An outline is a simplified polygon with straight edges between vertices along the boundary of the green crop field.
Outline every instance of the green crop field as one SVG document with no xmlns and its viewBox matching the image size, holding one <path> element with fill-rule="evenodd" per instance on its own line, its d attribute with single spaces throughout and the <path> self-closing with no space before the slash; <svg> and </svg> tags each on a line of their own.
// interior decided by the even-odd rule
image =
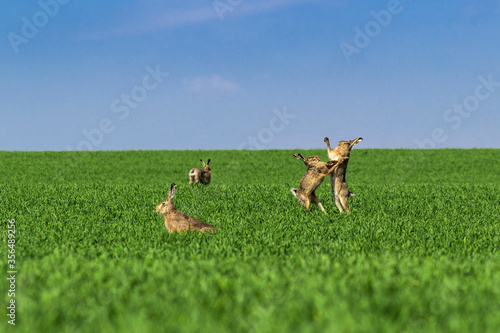
<svg viewBox="0 0 500 333">
<path fill-rule="evenodd" d="M 307 215 L 290 192 L 290 187 L 297 187 L 306 167 L 291 154 L 299 151 L 305 156 L 316 154 L 326 161 L 326 150 L 68 152 L 0 152 L 0 205 L 2 229 L 1 275 L 2 332 L 402 332 L 500 332 L 500 149 L 401 150 L 361 149 L 352 150 L 347 176 L 349 187 L 357 195 L 350 199 L 352 214 L 339 214 L 334 204 L 327 177 L 316 193 L 330 215 L 324 215 L 314 204 Z M 217 233 L 168 234 L 163 217 L 155 212 L 155 205 L 167 197 L 169 185 L 174 182 L 178 185 L 174 201 L 178 209 L 217 227 Z M 191 168 L 201 166 L 199 158 L 212 160 L 212 183 L 208 186 L 189 186 L 187 174 Z M 15 247 L 15 297 L 9 297 L 8 251 Z M 8 323 L 7 307 L 15 299 L 15 328 Z M 8 225 L 15 219 L 15 246 L 9 247 Z"/>
</svg>

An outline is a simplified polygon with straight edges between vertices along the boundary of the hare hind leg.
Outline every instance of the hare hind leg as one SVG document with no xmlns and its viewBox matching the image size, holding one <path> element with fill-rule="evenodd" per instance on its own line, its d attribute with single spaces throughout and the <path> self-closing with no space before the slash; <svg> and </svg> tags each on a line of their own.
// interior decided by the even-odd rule
<svg viewBox="0 0 500 333">
<path fill-rule="evenodd" d="M 319 200 L 316 196 L 314 190 L 311 194 L 311 201 L 319 207 L 321 211 L 327 215 L 329 214 L 325 211 L 325 210 L 323 206 Z"/>
<path fill-rule="evenodd" d="M 294 189 L 291 189 L 292 194 L 296 197 L 297 201 L 305 208 L 306 212 L 308 212 L 310 204 L 310 199 L 306 197 L 301 193 L 298 193 L 297 189 L 293 188 Z"/>
<path fill-rule="evenodd" d="M 194 184 L 192 183 L 199 184 L 200 182 L 200 175 L 197 173 L 193 174 L 195 175 L 190 175 L 190 184 Z"/>
<path fill-rule="evenodd" d="M 343 212 L 343 208 L 341 202 L 341 201 L 337 192 L 335 181 L 333 174 L 330 175 L 330 180 L 332 192 L 332 196 L 334 197 L 335 204 L 341 214 Z"/>
<path fill-rule="evenodd" d="M 302 195 L 302 203 L 299 199 L 300 204 L 304 206 L 306 213 L 309 211 L 310 206 L 310 202 L 311 202 L 310 198 L 304 197 Z"/>
<path fill-rule="evenodd" d="M 338 195 L 334 195 L 335 203 L 338 209 L 339 209 L 339 213 L 342 213 L 344 211 L 342 205 L 342 203 L 339 196 Z"/>
<path fill-rule="evenodd" d="M 197 173 L 195 168 L 194 168 L 190 170 L 189 175 L 189 182 L 190 186 L 194 182 L 196 181 L 196 177 Z"/>
<path fill-rule="evenodd" d="M 347 213 L 349 214 L 350 212 L 348 200 L 350 196 L 350 193 L 347 184 L 345 182 L 341 184 L 341 188 L 338 194 L 342 205 Z"/>
</svg>

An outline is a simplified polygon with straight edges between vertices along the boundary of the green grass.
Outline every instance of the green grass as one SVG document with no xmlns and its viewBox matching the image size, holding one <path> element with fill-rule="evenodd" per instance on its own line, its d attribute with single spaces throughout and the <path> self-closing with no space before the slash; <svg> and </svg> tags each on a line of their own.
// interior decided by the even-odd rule
<svg viewBox="0 0 500 333">
<path fill-rule="evenodd" d="M 59 332 L 239 332 L 499 332 L 500 322 L 500 150 L 364 150 L 355 148 L 351 155 L 347 178 L 350 188 L 357 195 L 350 200 L 352 215 L 337 214 L 327 178 L 316 193 L 329 213 L 326 217 L 315 205 L 307 215 L 288 190 L 297 185 L 306 168 L 291 155 L 296 150 L 239 151 L 42 152 L 0 152 L 0 205 L 2 229 L 2 251 L 1 270 L 7 278 L 7 225 L 9 219 L 16 219 L 16 328 L 10 326 L 5 315 L 0 324 L 0 330 L 26 332 L 44 331 Z M 178 184 L 175 200 L 177 208 L 217 227 L 216 234 L 169 234 L 154 207 L 165 198 L 171 182 Z M 201 166 L 199 159 L 212 159 L 213 182 L 208 186 L 187 186 L 189 168 Z M 8 284 L 1 283 L 0 300 L 6 313 Z M 325 161 L 326 150 L 298 150 L 304 155 L 318 154 Z"/>
</svg>

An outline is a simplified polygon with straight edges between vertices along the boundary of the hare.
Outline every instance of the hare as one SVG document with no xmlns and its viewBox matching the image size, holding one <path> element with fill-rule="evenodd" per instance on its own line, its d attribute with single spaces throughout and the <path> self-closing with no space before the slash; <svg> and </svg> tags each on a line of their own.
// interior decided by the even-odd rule
<svg viewBox="0 0 500 333">
<path fill-rule="evenodd" d="M 348 198 L 355 195 L 351 192 L 350 192 L 347 184 L 345 178 L 348 162 L 348 158 L 336 168 L 333 174 L 330 174 L 330 181 L 332 189 L 332 194 L 334 197 L 335 203 L 341 214 L 344 210 L 348 213 L 350 213 L 348 202 Z M 329 138 L 325 136 L 324 141 L 327 145 L 329 160 L 336 161 L 346 157 L 349 158 L 352 147 L 362 141 L 364 138 L 359 137 L 353 140 L 345 141 L 339 141 L 337 146 L 335 149 L 331 149 Z"/>
<path fill-rule="evenodd" d="M 169 233 L 176 232 L 184 232 L 198 230 L 202 232 L 208 231 L 213 232 L 218 229 L 200 220 L 196 219 L 177 210 L 172 200 L 175 194 L 175 191 L 177 186 L 173 183 L 172 183 L 169 191 L 168 198 L 157 205 L 155 209 L 156 211 L 164 216 L 165 220 L 165 226 Z"/>
<path fill-rule="evenodd" d="M 299 153 L 292 155 L 296 158 L 304 162 L 308 169 L 304 174 L 300 181 L 298 190 L 292 187 L 291 191 L 298 201 L 305 209 L 307 213 L 311 202 L 315 204 L 326 214 L 327 214 L 321 203 L 315 194 L 315 191 L 322 182 L 325 176 L 332 173 L 336 168 L 348 158 L 341 158 L 337 161 L 321 162 L 319 157 L 317 155 L 311 156 L 306 159 Z"/>
<path fill-rule="evenodd" d="M 197 184 L 201 182 L 202 183 L 206 185 L 210 184 L 211 176 L 211 170 L 209 166 L 211 161 L 209 158 L 206 165 L 204 161 L 200 159 L 202 163 L 204 168 L 203 169 L 199 168 L 194 168 L 190 170 L 189 175 L 189 184 L 197 183 Z"/>
</svg>

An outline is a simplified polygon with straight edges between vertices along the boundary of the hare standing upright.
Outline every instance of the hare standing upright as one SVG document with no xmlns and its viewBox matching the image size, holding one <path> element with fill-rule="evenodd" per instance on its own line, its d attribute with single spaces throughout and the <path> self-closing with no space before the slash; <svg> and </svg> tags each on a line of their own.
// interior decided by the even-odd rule
<svg viewBox="0 0 500 333">
<path fill-rule="evenodd" d="M 332 194 L 334 197 L 335 203 L 341 214 L 344 208 L 347 213 L 350 213 L 348 202 L 348 198 L 355 195 L 351 191 L 350 193 L 347 183 L 345 179 L 348 162 L 348 158 L 330 175 L 330 179 L 332 190 Z M 339 141 L 338 145 L 335 149 L 331 149 L 329 138 L 325 136 L 324 141 L 327 145 L 329 160 L 336 161 L 346 157 L 349 158 L 352 147 L 362 141 L 364 139 L 360 137 L 353 140 L 345 141 Z"/>
<path fill-rule="evenodd" d="M 298 190 L 292 187 L 291 191 L 300 203 L 305 209 L 307 213 L 311 202 L 315 204 L 326 214 L 327 214 L 321 203 L 315 194 L 315 191 L 322 182 L 325 176 L 332 173 L 346 158 L 342 158 L 336 161 L 321 162 L 319 157 L 317 155 L 311 156 L 306 159 L 300 154 L 298 153 L 293 156 L 304 162 L 308 169 L 304 174 L 300 181 Z"/>
<path fill-rule="evenodd" d="M 202 232 L 208 231 L 212 232 L 218 229 L 200 220 L 196 219 L 177 210 L 172 200 L 175 194 L 176 186 L 174 183 L 172 183 L 169 191 L 168 198 L 157 205 L 155 209 L 156 211 L 164 216 L 165 220 L 165 227 L 170 233 L 175 232 L 184 232 L 198 230 Z"/>
<path fill-rule="evenodd" d="M 211 176 L 211 170 L 209 166 L 211 161 L 212 160 L 208 159 L 206 165 L 204 161 L 200 159 L 202 163 L 204 168 L 203 169 L 199 168 L 194 168 L 190 170 L 189 175 L 189 183 L 190 185 L 194 183 L 200 183 L 200 182 L 206 185 L 210 184 Z"/>
</svg>

